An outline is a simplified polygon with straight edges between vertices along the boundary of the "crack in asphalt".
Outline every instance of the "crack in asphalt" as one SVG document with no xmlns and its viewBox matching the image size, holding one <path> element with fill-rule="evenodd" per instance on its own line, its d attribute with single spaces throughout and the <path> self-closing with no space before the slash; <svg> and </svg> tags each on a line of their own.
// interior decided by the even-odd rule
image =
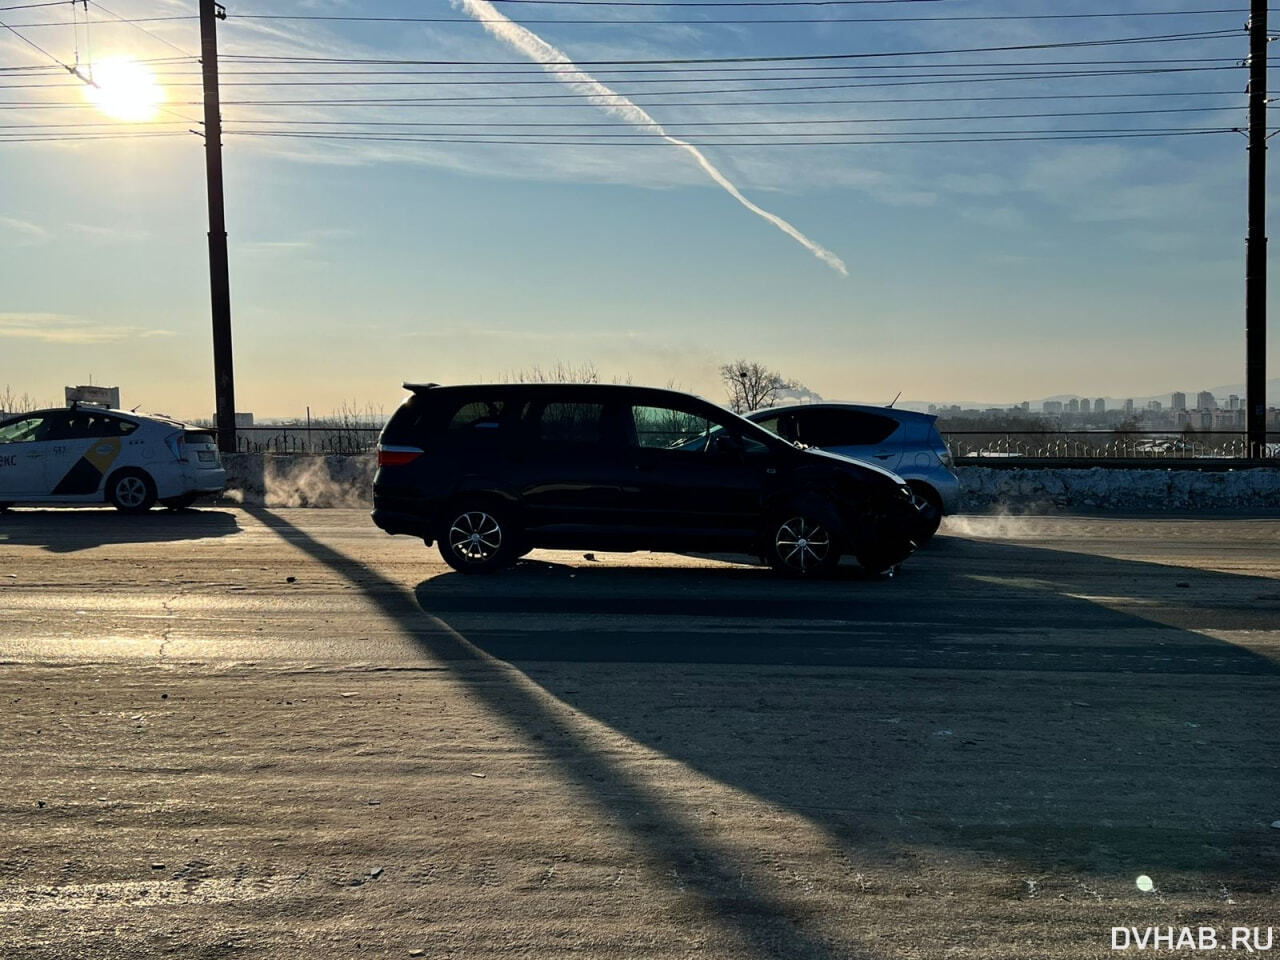
<svg viewBox="0 0 1280 960">
<path fill-rule="evenodd" d="M 179 589 L 174 595 L 162 601 L 162 607 L 165 612 L 168 624 L 161 633 L 161 641 L 158 652 L 158 659 L 163 662 L 166 657 L 166 649 L 171 639 L 171 635 L 176 626 L 176 619 L 177 613 L 172 609 L 171 604 L 184 594 L 185 590 Z"/>
</svg>

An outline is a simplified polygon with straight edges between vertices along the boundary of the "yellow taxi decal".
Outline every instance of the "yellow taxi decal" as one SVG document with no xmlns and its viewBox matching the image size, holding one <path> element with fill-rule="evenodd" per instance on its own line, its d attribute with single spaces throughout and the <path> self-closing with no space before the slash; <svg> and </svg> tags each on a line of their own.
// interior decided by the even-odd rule
<svg viewBox="0 0 1280 960">
<path fill-rule="evenodd" d="M 122 446 L 121 438 L 104 438 L 93 442 L 88 450 L 83 454 L 83 458 L 91 463 L 100 473 L 105 474 L 111 465 L 120 454 Z"/>
</svg>

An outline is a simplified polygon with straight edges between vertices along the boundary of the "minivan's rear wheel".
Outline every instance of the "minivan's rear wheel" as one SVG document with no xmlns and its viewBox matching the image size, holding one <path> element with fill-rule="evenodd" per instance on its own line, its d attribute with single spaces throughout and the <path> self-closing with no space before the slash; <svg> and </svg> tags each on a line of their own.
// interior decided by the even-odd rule
<svg viewBox="0 0 1280 960">
<path fill-rule="evenodd" d="M 771 566 L 777 571 L 791 576 L 804 577 L 819 576 L 833 569 L 839 562 L 840 552 L 833 534 L 824 521 L 807 514 L 781 514 L 771 526 L 766 558 Z"/>
<path fill-rule="evenodd" d="M 143 471 L 135 469 L 120 470 L 108 480 L 107 495 L 109 502 L 119 510 L 127 514 L 142 514 L 150 510 L 156 499 L 156 490 L 151 478 Z"/>
<path fill-rule="evenodd" d="M 439 550 L 445 562 L 458 571 L 464 573 L 481 573 L 493 571 L 514 562 L 518 552 L 515 536 L 502 512 L 489 505 L 464 504 L 462 508 L 451 511 L 451 517 L 438 541 Z"/>
</svg>

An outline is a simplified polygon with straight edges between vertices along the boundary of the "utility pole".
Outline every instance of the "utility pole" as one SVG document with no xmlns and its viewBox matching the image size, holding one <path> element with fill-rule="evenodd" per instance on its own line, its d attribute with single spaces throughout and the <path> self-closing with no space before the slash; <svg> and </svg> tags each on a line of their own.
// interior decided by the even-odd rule
<svg viewBox="0 0 1280 960">
<path fill-rule="evenodd" d="M 1266 127 L 1268 31 L 1267 26 L 1267 0 L 1251 0 L 1249 73 L 1248 186 L 1248 235 L 1246 253 L 1246 434 L 1249 456 L 1261 458 L 1266 454 L 1266 389 L 1267 261 L 1266 212 Z"/>
<path fill-rule="evenodd" d="M 213 0 L 199 0 L 204 110 L 204 124 L 209 222 L 208 236 L 213 339 L 216 426 L 219 450 L 227 454 L 236 450 L 234 383 L 227 242 L 225 222 L 216 20 L 226 18 L 225 7 Z"/>
</svg>

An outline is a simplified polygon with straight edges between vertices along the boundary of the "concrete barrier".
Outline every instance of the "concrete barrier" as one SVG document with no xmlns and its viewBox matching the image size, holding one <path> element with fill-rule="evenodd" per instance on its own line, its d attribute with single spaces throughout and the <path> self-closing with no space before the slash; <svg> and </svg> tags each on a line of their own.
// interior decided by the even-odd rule
<svg viewBox="0 0 1280 960">
<path fill-rule="evenodd" d="M 983 513 L 998 509 L 1039 514 L 1078 509 L 1135 512 L 1185 512 L 1199 510 L 1247 510 L 1280 508 L 1280 468 L 1265 467 L 1219 472 L 1185 470 L 1089 468 L 1085 469 L 999 469 L 961 466 L 957 471 L 962 487 L 960 513 Z M 256 505 L 295 507 L 370 507 L 376 456 L 231 454 L 222 457 L 228 472 L 228 499 Z"/>
<path fill-rule="evenodd" d="M 1030 512 L 1050 512 L 1076 509 L 1133 512 L 1184 512 L 1200 510 L 1248 510 L 1280 508 L 1280 468 L 1262 467 L 1221 472 L 1217 471 L 1103 468 L 1075 469 L 1000 469 L 963 466 L 956 471 L 962 485 L 961 512 L 979 513 L 997 509 Z"/>
</svg>

